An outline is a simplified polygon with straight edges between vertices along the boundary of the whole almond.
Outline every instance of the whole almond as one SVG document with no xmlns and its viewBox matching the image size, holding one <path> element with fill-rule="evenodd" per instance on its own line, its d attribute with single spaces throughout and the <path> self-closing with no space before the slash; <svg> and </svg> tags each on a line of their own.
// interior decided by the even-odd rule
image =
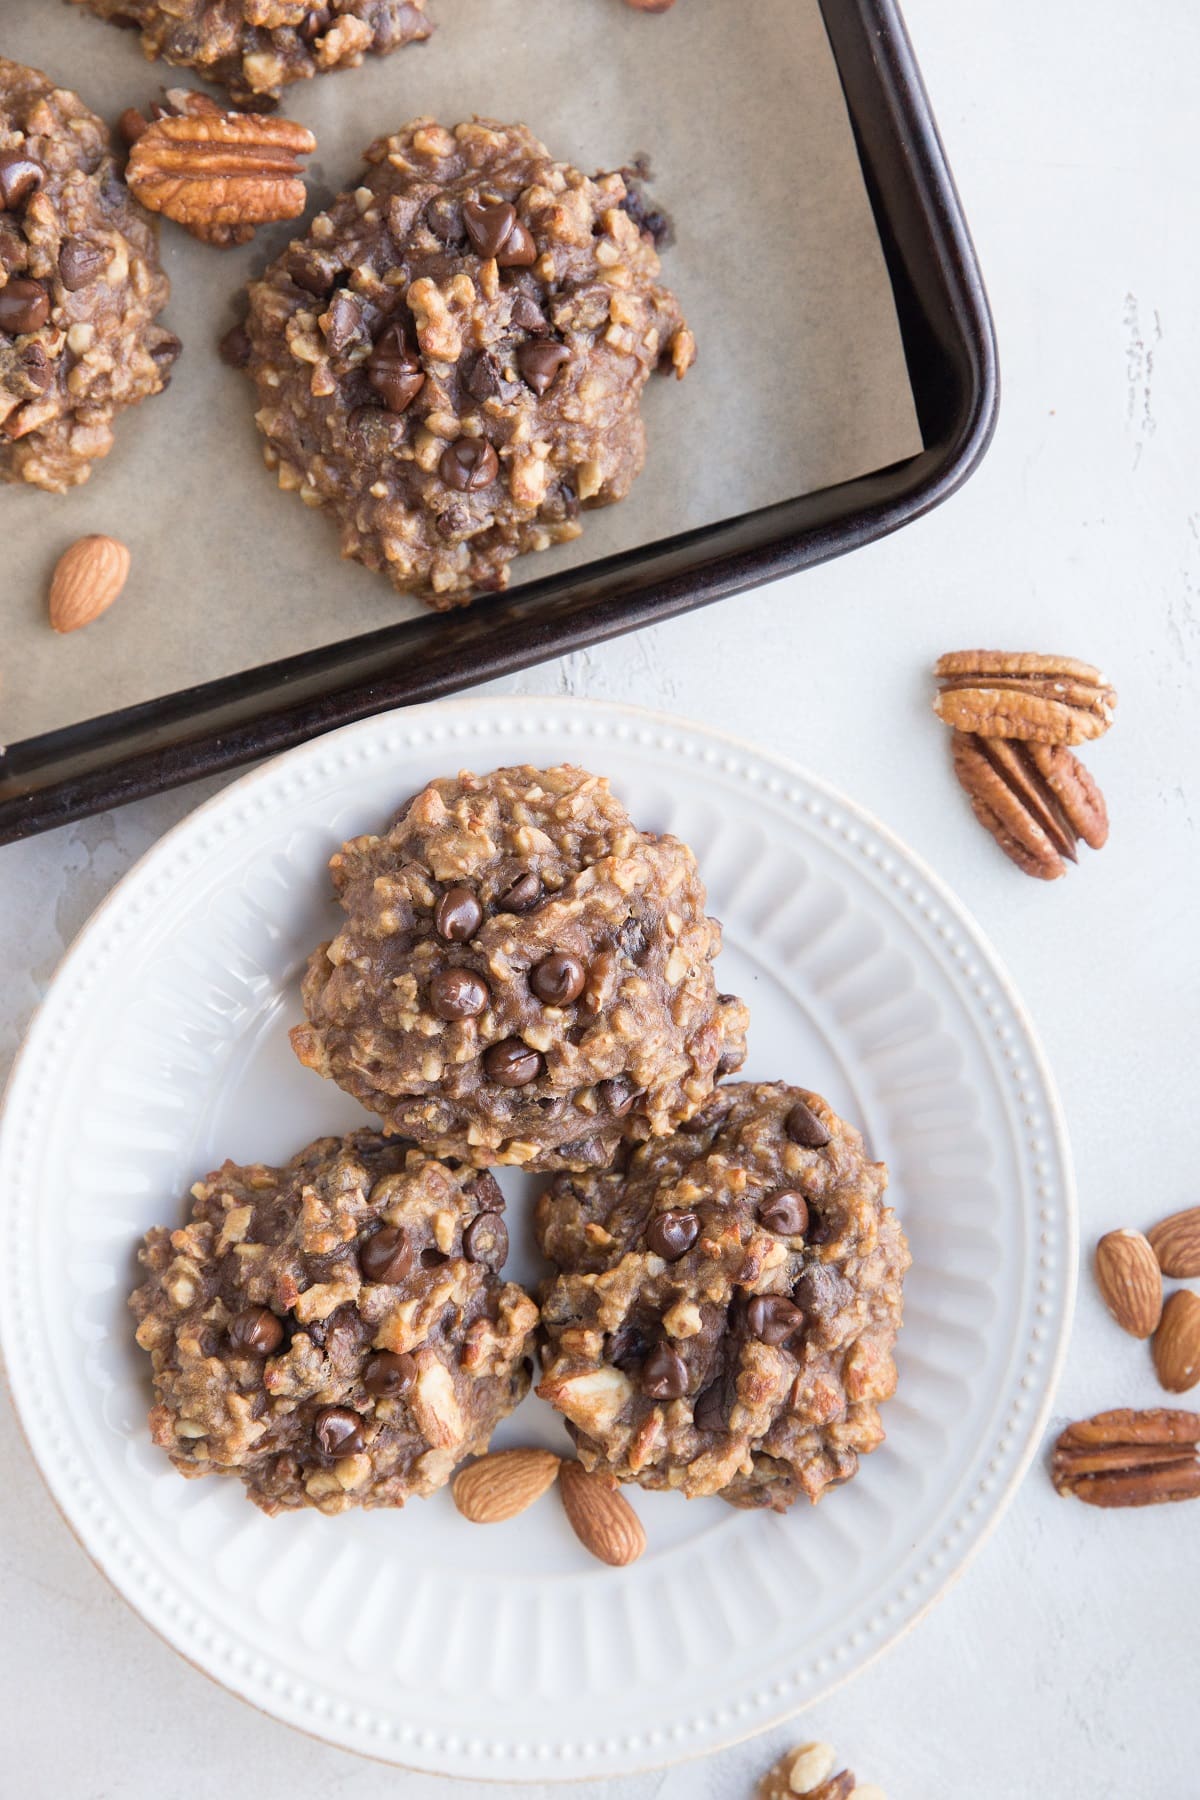
<svg viewBox="0 0 1200 1800">
<path fill-rule="evenodd" d="M 55 631 L 65 633 L 78 629 L 92 622 L 109 608 L 121 592 L 130 570 L 130 553 L 122 543 L 103 535 L 91 535 L 76 541 L 59 559 L 52 578 L 49 596 L 49 619 Z"/>
<path fill-rule="evenodd" d="M 1152 1349 L 1155 1367 L 1161 1387 L 1172 1393 L 1185 1393 L 1200 1380 L 1200 1296 L 1187 1289 L 1180 1289 L 1170 1296 L 1163 1310 L 1161 1322 L 1154 1337 Z"/>
<path fill-rule="evenodd" d="M 1147 1235 L 1163 1273 L 1174 1278 L 1189 1278 L 1200 1276 L 1200 1207 L 1195 1207 L 1173 1214 L 1156 1225 Z"/>
<path fill-rule="evenodd" d="M 1136 1231 L 1122 1229 L 1110 1232 L 1100 1239 L 1095 1252 L 1095 1274 L 1101 1295 L 1111 1315 L 1122 1329 L 1139 1339 L 1149 1338 L 1157 1328 L 1163 1309 L 1162 1277 L 1157 1258 L 1147 1238 Z"/>
<path fill-rule="evenodd" d="M 459 1473 L 452 1484 L 452 1495 L 459 1512 L 470 1521 L 482 1524 L 500 1522 L 517 1516 L 547 1491 L 558 1475 L 560 1460 L 553 1452 L 534 1448 L 519 1448 L 486 1455 Z"/>
<path fill-rule="evenodd" d="M 646 1546 L 645 1532 L 635 1512 L 618 1488 L 615 1477 L 603 1472 L 588 1472 L 578 1461 L 565 1461 L 561 1468 L 559 1480 L 560 1493 L 567 1516 L 579 1540 L 590 1553 L 611 1566 L 627 1566 L 641 1556 Z"/>
</svg>

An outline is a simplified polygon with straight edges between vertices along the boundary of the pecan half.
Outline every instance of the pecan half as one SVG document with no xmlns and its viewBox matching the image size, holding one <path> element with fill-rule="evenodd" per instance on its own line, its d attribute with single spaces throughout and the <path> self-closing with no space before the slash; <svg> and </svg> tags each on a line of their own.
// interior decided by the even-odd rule
<svg viewBox="0 0 1200 1800">
<path fill-rule="evenodd" d="M 945 654 L 934 667 L 941 688 L 933 707 L 945 723 L 966 733 L 1052 744 L 1071 745 L 1097 738 L 1109 728 L 1118 696 L 1096 667 L 1073 658 L 990 651 L 967 651 Z"/>
<path fill-rule="evenodd" d="M 316 148 L 316 138 L 306 128 L 285 119 L 255 114 L 223 112 L 205 97 L 173 91 L 167 98 L 178 110 L 152 120 L 137 136 L 130 153 L 126 179 L 135 196 L 151 210 L 171 218 L 201 240 L 224 247 L 247 242 L 260 224 L 297 217 L 304 209 L 306 194 L 298 158 Z"/>
<path fill-rule="evenodd" d="M 1052 1478 L 1057 1491 L 1099 1507 L 1131 1507 L 1200 1498 L 1200 1414 L 1171 1409 L 1133 1410 L 1120 1408 L 1068 1426 L 1057 1439 L 1052 1460 Z"/>
<path fill-rule="evenodd" d="M 1098 850 L 1107 841 L 1108 823 L 1103 795 L 1082 763 L 1064 746 L 1008 740 L 955 731 L 952 742 L 953 767 L 977 817 L 1007 856 L 1027 874 L 1049 881 L 1065 874 L 1065 859 L 1077 861 L 1076 845 L 1079 840 Z"/>
</svg>

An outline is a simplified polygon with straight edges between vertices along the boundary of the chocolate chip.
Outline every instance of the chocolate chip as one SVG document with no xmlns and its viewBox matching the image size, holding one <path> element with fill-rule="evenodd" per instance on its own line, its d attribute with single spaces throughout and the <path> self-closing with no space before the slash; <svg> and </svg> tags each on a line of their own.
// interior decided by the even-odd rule
<svg viewBox="0 0 1200 1800">
<path fill-rule="evenodd" d="M 725 1432 L 727 1428 L 727 1417 L 724 1391 L 722 1382 L 718 1380 L 711 1384 L 698 1396 L 693 1409 L 693 1423 L 696 1429 L 708 1432 Z"/>
<path fill-rule="evenodd" d="M 784 1124 L 787 1135 L 795 1143 L 804 1147 L 819 1148 L 829 1143 L 830 1134 L 815 1113 L 802 1101 L 797 1101 L 788 1112 Z"/>
<path fill-rule="evenodd" d="M 513 225 L 502 246 L 496 254 L 498 266 L 503 268 L 531 266 L 537 259 L 538 253 L 535 241 L 525 225 L 518 220 Z"/>
<path fill-rule="evenodd" d="M 297 28 L 298 34 L 305 43 L 310 44 L 327 31 L 332 21 L 332 13 L 330 7 L 323 5 L 309 9 Z"/>
<path fill-rule="evenodd" d="M 317 297 L 323 297 L 329 293 L 334 285 L 337 273 L 336 266 L 314 259 L 303 247 L 292 251 L 286 259 L 285 268 L 292 281 L 307 292 Z"/>
<path fill-rule="evenodd" d="M 418 355 L 411 345 L 401 324 L 394 322 L 387 326 L 377 341 L 366 363 L 367 379 L 391 413 L 402 414 L 424 386 L 426 378 Z"/>
<path fill-rule="evenodd" d="M 219 342 L 219 353 L 223 361 L 233 368 L 244 368 L 249 362 L 252 350 L 251 341 L 243 325 L 239 323 L 226 332 Z"/>
<path fill-rule="evenodd" d="M 448 1259 L 444 1253 L 434 1247 L 428 1247 L 422 1251 L 419 1259 L 421 1267 L 426 1270 L 436 1268 L 444 1265 Z"/>
<path fill-rule="evenodd" d="M 601 1081 L 597 1088 L 598 1096 L 610 1114 L 615 1117 L 623 1117 L 631 1111 L 638 1099 L 642 1098 L 642 1093 L 627 1076 L 618 1076 Z"/>
<path fill-rule="evenodd" d="M 803 1236 L 808 1228 L 809 1212 L 807 1203 L 803 1195 L 794 1190 L 784 1189 L 763 1201 L 758 1207 L 758 1219 L 768 1230 L 783 1236 Z"/>
<path fill-rule="evenodd" d="M 440 937 L 451 942 L 466 942 L 475 935 L 483 921 L 483 911 L 474 893 L 468 887 L 457 885 L 448 889 L 440 898 L 435 911 L 435 925 Z"/>
<path fill-rule="evenodd" d="M 357 300 L 343 288 L 336 292 L 330 302 L 323 320 L 322 326 L 330 353 L 339 355 L 353 340 L 362 327 L 362 310 Z M 369 368 L 368 379 L 373 379 Z M 398 412 L 403 408 L 390 408 Z"/>
<path fill-rule="evenodd" d="M 230 1324 L 228 1332 L 230 1345 L 239 1351 L 269 1356 L 278 1348 L 284 1338 L 284 1327 L 277 1315 L 268 1308 L 261 1306 L 249 1306 L 237 1312 Z"/>
<path fill-rule="evenodd" d="M 385 1285 L 397 1285 L 409 1275 L 413 1265 L 413 1248 L 407 1233 L 399 1226 L 385 1225 L 359 1245 L 358 1258 L 364 1279 L 370 1282 Z"/>
<path fill-rule="evenodd" d="M 169 372 L 173 364 L 180 354 L 183 348 L 181 340 L 174 334 L 163 331 L 150 348 L 150 353 L 165 387 L 169 379 Z"/>
<path fill-rule="evenodd" d="M 464 1190 L 483 1210 L 502 1212 L 505 1204 L 503 1193 L 494 1177 L 488 1171 L 480 1171 Z"/>
<path fill-rule="evenodd" d="M 466 201 L 462 208 L 462 220 L 472 246 L 483 259 L 495 258 L 518 222 L 515 208 L 506 202 Z"/>
<path fill-rule="evenodd" d="M 47 321 L 50 311 L 50 299 L 45 285 L 40 281 L 23 278 L 11 279 L 0 292 L 0 331 L 13 335 L 19 335 L 36 331 Z"/>
<path fill-rule="evenodd" d="M 656 1214 L 646 1229 L 646 1243 L 651 1252 L 669 1262 L 677 1261 L 694 1245 L 699 1234 L 700 1221 L 694 1212 L 671 1210 Z"/>
<path fill-rule="evenodd" d="M 641 959 L 647 949 L 647 938 L 642 922 L 631 915 L 621 925 L 616 933 L 615 942 L 621 952 L 632 961 L 637 962 Z"/>
<path fill-rule="evenodd" d="M 517 366 L 524 379 L 537 395 L 544 395 L 555 380 L 561 368 L 570 361 L 570 353 L 565 345 L 555 342 L 529 342 L 521 345 L 516 354 Z"/>
<path fill-rule="evenodd" d="M 45 169 L 38 161 L 18 147 L 0 153 L 0 201 L 5 209 L 21 209 L 43 186 L 45 179 Z"/>
<path fill-rule="evenodd" d="M 777 1295 L 759 1295 L 750 1300 L 747 1311 L 747 1326 L 751 1335 L 769 1345 L 776 1346 L 784 1344 L 800 1330 L 805 1322 L 805 1313 L 785 1297 Z"/>
<path fill-rule="evenodd" d="M 516 914 L 525 914 L 535 909 L 542 899 L 542 885 L 532 872 L 526 871 L 517 877 L 499 896 L 498 905 L 504 911 Z"/>
<path fill-rule="evenodd" d="M 488 990 L 482 979 L 465 969 L 450 968 L 440 971 L 434 975 L 429 984 L 430 1009 L 442 1020 L 450 1022 L 476 1017 L 486 1009 L 489 997 Z"/>
<path fill-rule="evenodd" d="M 653 1342 L 638 1325 L 628 1322 L 608 1337 L 605 1347 L 605 1358 L 614 1366 L 626 1372 L 643 1361 Z"/>
<path fill-rule="evenodd" d="M 45 392 L 51 384 L 53 377 L 52 367 L 44 349 L 39 343 L 26 345 L 18 354 L 19 364 L 31 388 L 38 392 Z"/>
<path fill-rule="evenodd" d="M 686 1393 L 688 1383 L 688 1371 L 683 1359 L 665 1343 L 659 1343 L 648 1355 L 642 1367 L 640 1384 L 642 1393 L 653 1399 L 674 1400 Z"/>
<path fill-rule="evenodd" d="M 485 1211 L 476 1215 L 465 1228 L 463 1235 L 463 1252 L 469 1262 L 485 1264 L 499 1270 L 508 1255 L 509 1239 L 506 1224 L 498 1212 Z"/>
<path fill-rule="evenodd" d="M 828 1322 L 851 1300 L 853 1289 L 833 1268 L 816 1262 L 805 1269 L 793 1287 L 793 1295 L 808 1316 L 821 1323 Z"/>
<path fill-rule="evenodd" d="M 535 335 L 545 335 L 551 328 L 536 300 L 530 295 L 523 292 L 517 292 L 513 301 L 511 312 L 511 323 L 516 328 Z"/>
<path fill-rule="evenodd" d="M 363 1373 L 363 1384 L 367 1392 L 377 1398 L 395 1398 L 414 1383 L 417 1371 L 415 1360 L 410 1354 L 381 1351 L 371 1355 L 365 1365 Z"/>
<path fill-rule="evenodd" d="M 361 1452 L 364 1446 L 361 1415 L 348 1408 L 332 1406 L 320 1409 L 314 1420 L 314 1437 L 321 1452 L 327 1457 L 335 1459 Z"/>
<path fill-rule="evenodd" d="M 111 260 L 112 252 L 109 248 L 93 244 L 81 237 L 70 237 L 61 246 L 58 259 L 59 274 L 64 286 L 71 292 L 78 291 L 96 280 Z"/>
<path fill-rule="evenodd" d="M 464 437 L 447 446 L 440 456 L 439 473 L 447 486 L 459 492 L 476 491 L 488 486 L 496 478 L 499 468 L 497 454 L 488 440 Z"/>
<path fill-rule="evenodd" d="M 543 1059 L 540 1054 L 527 1046 L 520 1038 L 512 1037 L 491 1046 L 484 1054 L 483 1063 L 486 1074 L 500 1085 L 512 1088 L 522 1087 L 536 1080 L 543 1070 Z"/>
<path fill-rule="evenodd" d="M 439 242 L 448 247 L 460 243 L 464 236 L 463 209 L 458 201 L 447 195 L 437 195 L 425 206 L 424 219 L 430 231 Z"/>
<path fill-rule="evenodd" d="M 530 975 L 530 985 L 537 998 L 545 1005 L 555 1007 L 565 1006 L 576 1000 L 583 991 L 586 984 L 586 971 L 583 964 L 576 958 L 567 954 L 555 952 L 546 957 L 535 966 Z"/>
<path fill-rule="evenodd" d="M 476 356 L 469 365 L 464 384 L 472 397 L 481 402 L 495 398 L 510 399 L 520 392 L 517 384 L 505 378 L 500 360 L 493 351 L 485 351 Z"/>
</svg>

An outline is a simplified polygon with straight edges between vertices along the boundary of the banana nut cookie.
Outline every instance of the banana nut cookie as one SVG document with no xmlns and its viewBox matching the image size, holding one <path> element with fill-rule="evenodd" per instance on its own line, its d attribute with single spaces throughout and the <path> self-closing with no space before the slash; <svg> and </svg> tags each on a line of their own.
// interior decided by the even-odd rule
<svg viewBox="0 0 1200 1800">
<path fill-rule="evenodd" d="M 169 284 L 160 267 L 154 228 L 119 179 L 107 128 L 74 94 L 56 87 L 44 74 L 0 56 L 0 480 L 23 481 L 60 493 L 88 479 L 93 461 L 108 454 L 113 442 L 112 420 L 120 410 L 164 389 L 179 340 L 154 321 L 169 297 Z"/>
<path fill-rule="evenodd" d="M 462 1457 L 483 1452 L 494 1428 L 528 1390 L 537 1308 L 525 1291 L 497 1274 L 508 1252 L 502 1195 L 490 1175 L 429 1160 L 411 1145 L 362 1131 L 312 1143 L 282 1168 L 228 1163 L 194 1186 L 191 1220 L 179 1230 L 153 1227 L 138 1255 L 147 1279 L 131 1296 L 139 1344 L 151 1355 L 157 1403 L 150 1414 L 151 1434 L 183 1475 L 236 1474 L 263 1511 L 312 1506 L 333 1514 L 354 1506 L 396 1506 L 441 1487 Z"/>
<path fill-rule="evenodd" d="M 332 859 L 331 869 L 345 921 L 335 939 L 314 951 L 302 985 L 307 1022 L 291 1033 L 297 1056 L 433 1154 L 542 1169 L 607 1165 L 622 1140 L 665 1133 L 700 1109 L 718 1076 L 742 1064 L 747 1013 L 740 1001 L 716 991 L 712 965 L 722 943 L 690 850 L 676 839 L 638 831 L 604 779 L 568 765 L 541 771 L 525 766 L 431 782 L 383 833 L 351 839 Z"/>
<path fill-rule="evenodd" d="M 227 347 L 256 383 L 266 459 L 282 486 L 328 512 L 339 529 L 342 553 L 388 575 L 395 587 L 443 608 L 507 585 L 512 558 L 578 536 L 580 510 L 616 502 L 628 492 L 646 457 L 640 397 L 650 373 L 661 365 L 684 375 L 695 348 L 674 297 L 657 283 L 659 261 L 639 204 L 618 172 L 590 178 L 552 157 L 527 128 L 475 120 L 448 130 L 426 118 L 370 145 L 363 174 L 249 289 L 248 320 Z"/>
<path fill-rule="evenodd" d="M 425 0 L 333 0 L 314 5 L 308 0 L 75 0 L 103 19 L 139 30 L 145 56 L 192 69 L 209 81 L 226 87 L 239 103 L 278 97 L 285 84 L 333 69 L 359 66 L 368 52 L 382 54 L 429 36 L 433 28 L 425 16 Z"/>
<path fill-rule="evenodd" d="M 718 1494 L 737 1506 L 786 1509 L 803 1493 L 812 1500 L 855 1474 L 859 1457 L 883 1440 L 877 1404 L 895 1390 L 894 1341 L 901 1320 L 902 1280 L 911 1259 L 900 1226 L 884 1199 L 886 1168 L 867 1159 L 861 1137 L 816 1094 L 773 1082 L 721 1088 L 701 1114 L 673 1136 L 628 1149 L 611 1171 L 558 1177 L 538 1202 L 536 1225 L 543 1251 L 560 1271 L 543 1296 L 544 1374 L 537 1392 L 564 1413 L 584 1464 L 651 1488 L 676 1488 L 689 1497 Z"/>
</svg>

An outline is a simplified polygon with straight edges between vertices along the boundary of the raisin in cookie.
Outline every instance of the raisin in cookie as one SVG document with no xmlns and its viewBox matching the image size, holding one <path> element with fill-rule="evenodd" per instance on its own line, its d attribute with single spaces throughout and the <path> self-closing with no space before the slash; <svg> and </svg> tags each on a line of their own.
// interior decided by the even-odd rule
<svg viewBox="0 0 1200 1800">
<path fill-rule="evenodd" d="M 286 84 L 337 68 L 359 66 L 367 53 L 383 54 L 431 34 L 432 27 L 425 15 L 425 0 L 328 0 L 322 5 L 307 0 L 75 0 L 103 19 L 139 30 L 145 56 L 190 69 L 211 82 L 226 87 L 234 99 L 242 103 L 278 97 Z"/>
<path fill-rule="evenodd" d="M 501 1192 L 490 1175 L 433 1162 L 409 1145 L 366 1131 L 313 1143 L 281 1168 L 227 1164 L 193 1187 L 192 1219 L 179 1230 L 153 1227 L 138 1255 L 147 1277 L 130 1299 L 138 1320 L 137 1341 L 152 1357 L 156 1403 L 150 1416 L 152 1436 L 184 1475 L 235 1474 L 265 1512 L 309 1506 L 334 1514 L 353 1506 L 396 1506 L 443 1485 L 461 1458 L 484 1451 L 495 1425 L 521 1400 L 529 1385 L 536 1307 L 525 1291 L 497 1274 L 508 1250 Z"/>
<path fill-rule="evenodd" d="M 362 176 L 250 287 L 248 316 L 237 354 L 258 388 L 258 423 L 280 484 L 328 513 L 339 529 L 342 553 L 388 575 L 395 587 L 441 608 L 507 584 L 512 558 L 579 535 L 578 512 L 622 499 L 643 466 L 646 446 L 639 399 L 649 374 L 661 364 L 684 374 L 695 349 L 674 297 L 657 283 L 659 264 L 650 230 L 638 229 L 622 174 L 588 177 L 553 159 L 527 128 L 476 120 L 449 130 L 423 119 L 370 146 Z"/>
<path fill-rule="evenodd" d="M 544 1377 L 537 1391 L 564 1413 L 584 1464 L 651 1488 L 675 1488 L 690 1496 L 718 1494 L 737 1506 L 784 1509 L 803 1493 L 812 1500 L 855 1473 L 859 1457 L 883 1440 L 877 1404 L 894 1390 L 893 1343 L 901 1321 L 902 1279 L 911 1259 L 899 1223 L 884 1202 L 885 1167 L 867 1160 L 861 1137 L 815 1094 L 779 1083 L 726 1086 L 683 1131 L 627 1151 L 610 1172 L 558 1177 L 538 1203 L 536 1227 L 544 1252 L 560 1269 L 543 1301 Z"/>
<path fill-rule="evenodd" d="M 546 1169 L 607 1165 L 621 1140 L 665 1133 L 700 1109 L 718 1076 L 741 1065 L 747 1014 L 740 1001 L 716 992 L 712 966 L 721 942 L 720 925 L 705 913 L 705 895 L 691 851 L 676 839 L 638 831 L 604 779 L 566 765 L 543 771 L 520 767 L 432 782 L 384 833 L 350 840 L 330 862 L 345 921 L 336 938 L 313 953 L 302 987 L 307 1023 L 291 1033 L 297 1056 L 433 1154 Z"/>
<path fill-rule="evenodd" d="M 58 88 L 42 73 L 0 58 L 0 480 L 27 482 L 60 493 L 88 479 L 92 462 L 111 450 L 115 414 L 165 387 L 180 341 L 155 322 L 169 295 L 169 284 L 160 267 L 154 227 L 120 182 L 107 128 L 74 94 Z"/>
</svg>

